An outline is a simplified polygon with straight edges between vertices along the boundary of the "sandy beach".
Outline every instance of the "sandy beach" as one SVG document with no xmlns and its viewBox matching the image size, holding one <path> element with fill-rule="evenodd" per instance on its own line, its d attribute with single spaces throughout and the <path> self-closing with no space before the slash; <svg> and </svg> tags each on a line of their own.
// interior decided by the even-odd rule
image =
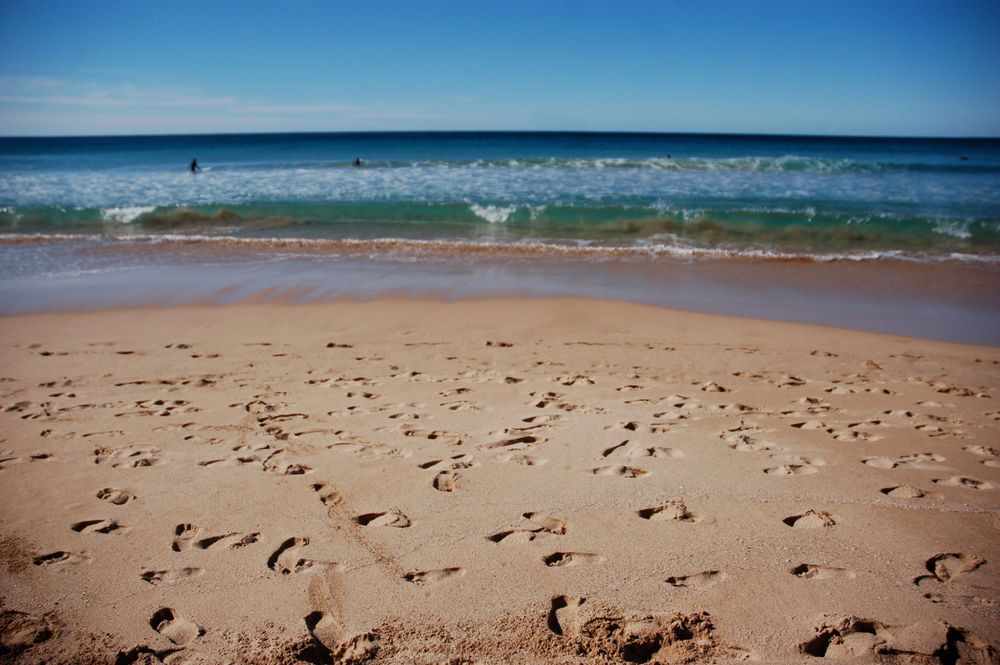
<svg viewBox="0 0 1000 665">
<path fill-rule="evenodd" d="M 1000 663 L 1000 435 L 1000 350 L 806 325 L 681 312 L 636 304 L 567 298 L 445 302 L 415 299 L 299 305 L 251 304 L 18 315 L 0 319 L 3 358 L 0 373 L 0 663 L 508 663 L 721 662 Z"/>
</svg>

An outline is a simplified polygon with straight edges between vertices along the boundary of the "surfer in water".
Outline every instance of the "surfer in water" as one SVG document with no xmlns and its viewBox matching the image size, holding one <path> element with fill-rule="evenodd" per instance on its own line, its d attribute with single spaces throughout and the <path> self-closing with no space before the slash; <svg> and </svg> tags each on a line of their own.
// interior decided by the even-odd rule
<svg viewBox="0 0 1000 665">
<path fill-rule="evenodd" d="M 352 165 L 355 167 L 360 167 L 364 165 L 364 163 L 360 157 L 359 156 L 353 161 Z"/>
<path fill-rule="evenodd" d="M 201 170 L 201 167 L 197 164 L 197 159 L 193 159 L 190 165 L 190 172 L 195 173 Z"/>
</svg>

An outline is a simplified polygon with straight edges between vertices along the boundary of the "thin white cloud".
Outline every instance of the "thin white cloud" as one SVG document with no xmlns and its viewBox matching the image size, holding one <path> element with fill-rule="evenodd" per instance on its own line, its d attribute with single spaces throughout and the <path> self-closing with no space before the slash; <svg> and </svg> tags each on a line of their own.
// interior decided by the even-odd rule
<svg viewBox="0 0 1000 665">
<path fill-rule="evenodd" d="M 371 105 L 349 104 L 334 102 L 272 104 L 254 100 L 244 100 L 229 96 L 205 96 L 169 88 L 146 88 L 129 85 L 102 86 L 92 83 L 41 77 L 17 76 L 1 76 L 0 81 L 0 105 L 11 107 L 31 105 L 42 107 L 119 110 L 134 109 L 138 111 L 175 110 L 209 111 L 232 116 L 258 115 L 263 116 L 326 116 L 335 115 L 374 119 L 428 120 L 442 118 L 439 114 L 412 107 L 405 107 L 383 103 Z"/>
<path fill-rule="evenodd" d="M 320 101 L 271 103 L 258 99 L 242 99 L 231 96 L 200 95 L 180 88 L 127 85 L 104 85 L 78 80 L 22 76 L 0 76 L 0 136 L 98 135 L 239 132 L 356 131 L 396 129 L 451 129 L 482 125 L 461 114 L 453 104 L 447 112 L 437 112 L 409 104 L 398 104 L 385 101 L 367 104 Z"/>
<path fill-rule="evenodd" d="M 194 95 L 180 90 L 168 88 L 146 88 L 130 85 L 101 86 L 97 84 L 70 80 L 40 77 L 0 76 L 0 103 L 64 106 L 119 108 L 172 108 L 189 107 L 193 108 L 230 107 L 237 103 L 234 98 L 225 96 L 220 97 Z"/>
</svg>

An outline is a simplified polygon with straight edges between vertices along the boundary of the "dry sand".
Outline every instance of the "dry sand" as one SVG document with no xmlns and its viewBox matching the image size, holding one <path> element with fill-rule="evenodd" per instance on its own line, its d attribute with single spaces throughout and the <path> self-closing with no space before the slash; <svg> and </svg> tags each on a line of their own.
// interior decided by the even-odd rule
<svg viewBox="0 0 1000 665">
<path fill-rule="evenodd" d="M 629 304 L 565 299 L 445 303 L 409 300 L 298 306 L 268 304 L 19 316 L 0 319 L 0 553 L 0 662 L 384 662 L 388 663 L 815 662 L 823 658 L 896 663 L 996 663 L 1000 626 L 1000 435 L 1000 349 L 957 345 L 808 326 L 683 313 Z"/>
</svg>

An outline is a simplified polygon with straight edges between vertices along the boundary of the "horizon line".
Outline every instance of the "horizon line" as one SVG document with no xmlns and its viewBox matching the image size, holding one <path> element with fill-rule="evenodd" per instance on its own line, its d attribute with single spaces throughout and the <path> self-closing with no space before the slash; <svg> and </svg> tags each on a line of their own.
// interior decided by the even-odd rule
<svg viewBox="0 0 1000 665">
<path fill-rule="evenodd" d="M 568 129 L 564 130 L 538 129 L 375 129 L 371 130 L 316 130 L 217 132 L 213 131 L 173 133 L 73 134 L 44 134 L 0 135 L 0 140 L 15 139 L 54 139 L 147 138 L 232 136 L 298 135 L 302 136 L 330 134 L 353 135 L 380 134 L 584 134 L 600 135 L 605 134 L 634 135 L 713 136 L 791 138 L 942 140 L 1000 140 L 1000 134 L 992 135 L 918 135 L 814 133 L 751 132 L 729 131 L 675 131 L 653 130 L 586 130 Z"/>
</svg>

